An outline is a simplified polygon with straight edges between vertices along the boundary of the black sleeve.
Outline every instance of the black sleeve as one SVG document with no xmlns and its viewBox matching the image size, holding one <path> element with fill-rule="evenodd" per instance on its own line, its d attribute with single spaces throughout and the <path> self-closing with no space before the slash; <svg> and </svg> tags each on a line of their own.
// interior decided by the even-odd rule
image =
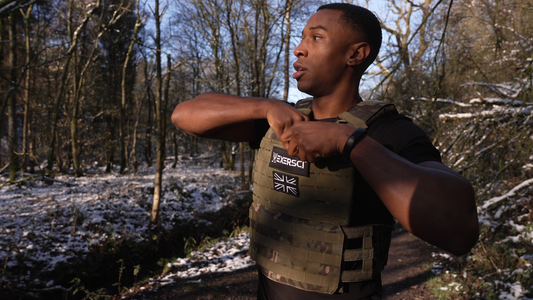
<svg viewBox="0 0 533 300">
<path fill-rule="evenodd" d="M 265 119 L 258 119 L 254 121 L 256 139 L 253 141 L 249 142 L 250 148 L 255 149 L 259 149 L 261 141 L 264 136 L 270 127 L 267 120 Z"/>
<path fill-rule="evenodd" d="M 426 161 L 431 161 L 442 162 L 439 151 L 434 147 L 426 133 L 419 127 L 413 123 L 411 119 L 401 114 L 396 114 L 378 119 L 372 124 L 368 130 L 368 135 L 390 150 L 404 158 L 416 164 Z"/>
</svg>

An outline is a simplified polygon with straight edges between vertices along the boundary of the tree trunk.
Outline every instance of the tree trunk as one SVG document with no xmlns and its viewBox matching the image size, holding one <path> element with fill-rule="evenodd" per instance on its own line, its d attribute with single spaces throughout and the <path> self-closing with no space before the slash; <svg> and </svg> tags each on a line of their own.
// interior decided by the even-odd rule
<svg viewBox="0 0 533 300">
<path fill-rule="evenodd" d="M 124 175 L 125 169 L 127 166 L 127 160 L 125 140 L 126 131 L 125 126 L 126 120 L 126 81 L 127 67 L 131 56 L 133 52 L 134 45 L 137 39 L 138 31 L 142 24 L 142 20 L 138 14 L 136 24 L 135 24 L 133 36 L 130 42 L 129 46 L 124 63 L 122 72 L 121 87 L 121 96 L 120 119 L 120 126 L 119 130 L 120 144 L 120 173 Z"/>
<path fill-rule="evenodd" d="M 77 127 L 78 120 L 79 98 L 81 86 L 79 83 L 78 64 L 77 53 L 76 49 L 72 52 L 73 70 L 73 81 L 72 86 L 74 99 L 73 100 L 71 120 L 70 128 L 71 136 L 72 157 L 73 161 L 73 166 L 75 170 L 75 177 L 81 177 L 83 174 L 81 169 L 81 165 L 79 159 L 78 131 L 78 125 Z"/>
<path fill-rule="evenodd" d="M 30 153 L 28 151 L 28 143 L 29 127 L 30 113 L 29 109 L 30 105 L 30 92 L 31 70 L 29 67 L 31 59 L 31 54 L 30 33 L 31 29 L 30 24 L 30 15 L 33 8 L 34 4 L 31 4 L 25 14 L 23 12 L 22 14 L 25 20 L 25 31 L 26 53 L 26 73 L 25 86 L 26 84 L 25 93 L 25 99 L 23 121 L 23 127 L 22 156 L 22 170 L 26 171 L 27 166 Z"/>
<path fill-rule="evenodd" d="M 249 155 L 249 159 L 250 163 L 248 168 L 249 172 L 248 175 L 248 179 L 249 185 L 252 184 L 253 174 L 254 161 L 255 155 L 255 151 L 254 149 L 250 149 Z"/>
<path fill-rule="evenodd" d="M 156 36 L 155 40 L 156 54 L 156 79 L 157 83 L 156 108 L 157 139 L 156 169 L 153 200 L 150 222 L 151 225 L 160 225 L 159 214 L 160 201 L 162 194 L 162 173 L 164 165 L 164 128 L 163 123 L 164 115 L 162 111 L 164 107 L 163 102 L 162 87 L 163 83 L 162 80 L 161 51 L 160 53 L 161 45 L 161 16 L 159 10 L 159 0 L 155 0 L 155 6 L 154 15 L 156 27 Z"/>
<path fill-rule="evenodd" d="M 177 139 L 178 132 L 177 130 L 173 130 L 173 136 L 174 154 L 174 161 L 172 167 L 174 169 L 176 168 L 178 160 L 178 137 Z"/>
<path fill-rule="evenodd" d="M 227 149 L 227 142 L 222 140 L 220 141 L 221 145 L 221 156 L 225 171 L 226 170 L 232 170 L 231 168 L 231 164 L 230 159 L 231 161 L 231 154 L 228 158 Z"/>
<path fill-rule="evenodd" d="M 232 142 L 228 142 L 229 144 L 229 148 L 230 152 L 229 161 L 228 170 L 235 170 L 235 154 L 236 154 L 234 149 L 233 144 Z"/>
<path fill-rule="evenodd" d="M 287 0 L 285 8 L 285 16 L 284 16 L 286 28 L 284 43 L 284 49 L 285 53 L 284 62 L 284 88 L 283 101 L 288 101 L 289 85 L 289 69 L 290 47 L 291 25 L 290 15 L 291 17 L 292 6 L 293 0 Z"/>
<path fill-rule="evenodd" d="M 48 153 L 48 158 L 46 170 L 46 174 L 51 174 L 53 169 L 54 160 L 55 152 L 54 154 L 56 141 L 57 131 L 57 125 L 59 117 L 59 111 L 61 104 L 62 97 L 65 83 L 68 72 L 68 68 L 70 63 L 70 55 L 66 60 L 64 67 L 63 73 L 61 78 L 60 87 L 55 99 L 52 114 L 51 135 L 51 139 L 49 144 Z"/>
<path fill-rule="evenodd" d="M 152 146 L 151 142 L 152 142 L 153 120 L 152 121 L 153 115 L 153 105 L 150 92 L 149 91 L 147 99 L 148 103 L 148 118 L 147 123 L 148 125 L 146 129 L 145 140 L 145 158 L 147 162 L 148 167 L 152 166 L 153 159 L 152 152 Z"/>
<path fill-rule="evenodd" d="M 48 152 L 48 158 L 46 170 L 46 173 L 50 174 L 52 172 L 54 160 L 54 150 L 56 142 L 57 128 L 57 124 L 59 117 L 59 111 L 67 78 L 72 53 L 76 48 L 79 36 L 92 16 L 92 12 L 99 7 L 99 0 L 96 5 L 91 8 L 91 10 L 86 13 L 83 21 L 75 31 L 72 31 L 71 23 L 72 11 L 74 6 L 72 2 L 71 3 L 69 13 L 68 29 L 71 42 L 70 47 L 66 54 L 66 60 L 63 71 L 58 92 L 55 99 L 52 113 L 51 136 Z"/>
<path fill-rule="evenodd" d="M 246 190 L 249 189 L 249 183 L 247 183 L 245 173 L 245 167 L 244 150 L 244 146 L 242 142 L 240 142 L 239 145 L 240 156 L 241 174 L 241 186 L 242 190 Z"/>
<path fill-rule="evenodd" d="M 137 174 L 138 168 L 138 161 L 136 152 L 137 136 L 137 132 L 138 126 L 141 116 L 143 104 L 144 97 L 137 101 L 139 107 L 138 110 L 138 114 L 135 122 L 133 134 L 132 148 L 130 156 L 130 160 L 132 157 L 133 161 L 133 170 L 134 174 Z"/>
<path fill-rule="evenodd" d="M 9 171 L 10 171 L 9 176 L 11 182 L 15 181 L 17 172 L 19 168 L 19 159 L 17 155 L 18 147 L 16 121 L 16 91 L 15 93 L 17 79 L 16 78 L 16 65 L 17 61 L 16 50 L 16 12 L 12 12 L 9 17 L 9 38 L 10 42 L 9 52 L 11 93 L 9 99 L 9 112 L 8 116 L 9 138 L 9 158 L 10 162 Z"/>
</svg>

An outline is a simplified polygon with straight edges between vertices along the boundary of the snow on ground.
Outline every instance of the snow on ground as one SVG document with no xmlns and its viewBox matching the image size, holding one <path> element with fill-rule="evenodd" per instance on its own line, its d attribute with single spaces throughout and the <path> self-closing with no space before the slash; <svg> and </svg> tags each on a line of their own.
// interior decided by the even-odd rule
<svg viewBox="0 0 533 300">
<path fill-rule="evenodd" d="M 155 172 L 153 168 L 145 168 L 139 171 L 139 175 L 127 175 L 105 174 L 101 168 L 87 173 L 85 177 L 60 176 L 50 185 L 40 180 L 26 180 L 22 184 L 8 185 L 0 189 L 0 261 L 5 262 L 8 269 L 24 264 L 31 268 L 38 266 L 41 272 L 50 271 L 60 264 L 84 258 L 92 246 L 111 240 L 130 239 L 139 242 L 150 237 L 149 221 L 152 204 L 154 177 Z M 160 217 L 165 228 L 172 228 L 172 221 L 192 219 L 196 213 L 217 211 L 227 205 L 239 182 L 239 173 L 226 171 L 217 167 L 207 166 L 185 159 L 180 161 L 175 170 L 167 166 L 164 172 L 163 188 L 164 194 L 160 206 Z M 227 246 L 220 246 L 213 256 L 220 268 L 233 254 L 246 255 L 247 245 L 241 240 L 247 238 L 243 236 L 239 239 L 229 241 Z M 15 279 L 3 277 L 2 281 L 16 280 L 19 286 L 29 279 L 29 275 Z M 235 267 L 249 263 L 246 259 L 240 260 L 236 258 Z M 8 179 L 0 176 L 0 187 Z M 48 287 L 54 284 L 50 281 Z"/>
<path fill-rule="evenodd" d="M 249 233 L 240 233 L 237 237 L 230 238 L 224 241 L 220 241 L 202 251 L 196 251 L 191 253 L 190 257 L 178 259 L 175 263 L 168 263 L 169 272 L 163 275 L 152 278 L 145 284 L 144 283 L 139 289 L 154 292 L 161 287 L 175 284 L 178 280 L 191 279 L 190 282 L 199 282 L 202 280 L 194 278 L 202 275 L 232 272 L 250 267 L 256 263 L 248 256 L 249 244 Z M 135 292 L 132 288 L 129 292 Z M 122 298 L 129 298 L 125 296 Z"/>
</svg>

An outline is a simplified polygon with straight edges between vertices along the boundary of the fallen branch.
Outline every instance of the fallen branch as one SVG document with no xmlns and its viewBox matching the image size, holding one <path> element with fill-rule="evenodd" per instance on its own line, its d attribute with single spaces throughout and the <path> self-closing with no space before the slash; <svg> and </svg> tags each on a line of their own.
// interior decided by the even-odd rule
<svg viewBox="0 0 533 300">
<path fill-rule="evenodd" d="M 420 97 L 416 98 L 412 97 L 411 100 L 421 101 L 432 102 L 446 103 L 455 105 L 463 107 L 471 107 L 474 105 L 467 103 L 465 103 L 448 99 L 437 98 L 437 99 L 432 98 L 432 99 L 424 97 Z"/>
<path fill-rule="evenodd" d="M 0 173 L 4 172 L 4 170 L 5 170 L 9 167 L 10 163 L 8 162 L 4 167 L 0 169 Z"/>
<path fill-rule="evenodd" d="M 515 108 L 515 107 L 508 108 L 501 106 L 494 106 L 491 110 L 487 110 L 479 112 L 469 113 L 445 114 L 440 114 L 439 119 L 443 120 L 450 119 L 468 119 L 476 117 L 493 117 L 497 115 L 507 116 L 520 114 L 527 115 L 531 114 L 532 110 L 532 106 Z"/>
<path fill-rule="evenodd" d="M 516 186 L 507 193 L 503 195 L 496 197 L 490 199 L 484 202 L 483 206 L 480 208 L 485 209 L 486 209 L 490 206 L 508 198 L 515 195 L 517 191 L 523 188 L 533 184 L 533 178 L 527 180 Z"/>
</svg>

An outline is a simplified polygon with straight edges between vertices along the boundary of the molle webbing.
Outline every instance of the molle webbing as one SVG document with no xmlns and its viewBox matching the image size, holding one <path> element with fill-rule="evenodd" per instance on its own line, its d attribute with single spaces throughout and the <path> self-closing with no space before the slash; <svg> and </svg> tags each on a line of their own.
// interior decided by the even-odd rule
<svg viewBox="0 0 533 300">
<path fill-rule="evenodd" d="M 253 203 L 250 208 L 251 228 L 251 237 L 250 254 L 257 262 L 265 276 L 275 281 L 293 286 L 305 290 L 331 294 L 337 291 L 340 283 L 358 282 L 372 279 L 383 270 L 387 262 L 392 226 L 378 224 L 350 227 L 343 227 L 328 223 L 312 221 L 274 212 L 259 204 Z"/>
<path fill-rule="evenodd" d="M 341 276 L 341 281 L 346 283 L 351 282 L 358 282 L 372 278 L 381 272 L 387 263 L 388 251 L 390 245 L 392 226 L 378 224 L 373 225 L 352 227 L 342 227 L 347 240 L 344 252 L 343 261 L 344 266 Z M 350 250 L 348 245 L 355 244 L 349 240 L 360 240 L 361 246 Z M 359 268 L 350 268 L 346 265 L 355 265 Z"/>
<path fill-rule="evenodd" d="M 337 290 L 339 282 L 343 251 L 342 246 L 344 234 L 340 226 L 321 222 L 312 221 L 274 212 L 257 203 L 252 203 L 250 208 L 251 230 L 251 237 L 250 254 L 262 268 L 267 277 L 278 282 L 291 285 L 305 290 L 331 294 Z"/>
</svg>

